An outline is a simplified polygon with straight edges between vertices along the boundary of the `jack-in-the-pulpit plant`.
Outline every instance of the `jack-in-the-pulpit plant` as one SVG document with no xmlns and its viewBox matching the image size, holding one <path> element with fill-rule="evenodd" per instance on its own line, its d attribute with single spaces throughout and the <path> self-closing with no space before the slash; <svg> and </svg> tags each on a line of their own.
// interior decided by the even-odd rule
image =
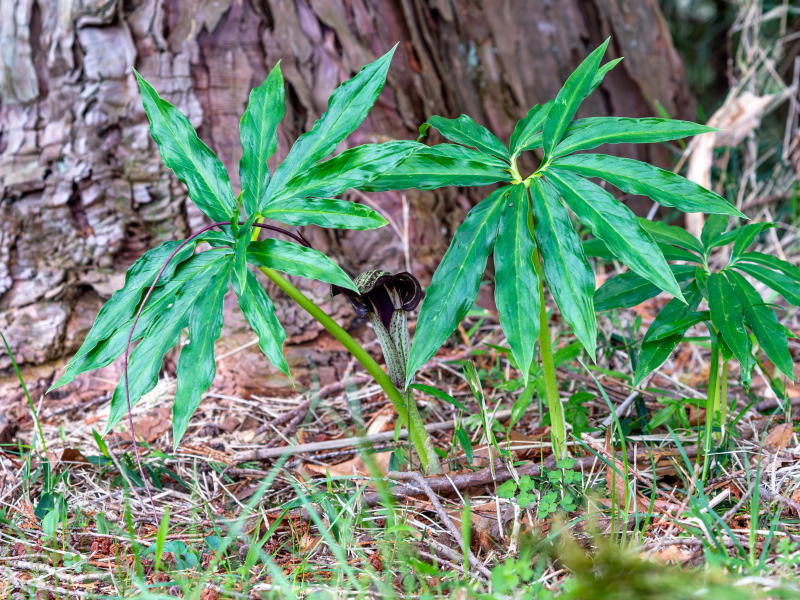
<svg viewBox="0 0 800 600">
<path fill-rule="evenodd" d="M 593 302 L 595 279 L 569 215 L 569 209 L 633 272 L 683 301 L 680 287 L 657 243 L 629 209 L 588 178 L 600 178 L 628 194 L 645 195 L 662 205 L 685 211 L 744 216 L 725 199 L 677 175 L 642 162 L 608 155 L 576 152 L 593 149 L 602 144 L 664 142 L 714 130 L 688 122 L 654 118 L 636 119 L 607 117 L 572 120 L 583 99 L 601 84 L 603 77 L 618 61 L 599 66 L 608 41 L 591 53 L 566 82 L 555 99 L 532 108 L 515 128 L 508 148 L 488 130 L 464 115 L 457 119 L 432 117 L 419 129 L 424 136 L 430 126 L 454 143 L 477 149 L 484 164 L 507 174 L 494 181 L 511 183 L 493 192 L 469 212 L 435 273 L 422 304 L 407 369 L 407 380 L 436 353 L 474 304 L 489 255 L 494 253 L 495 275 L 495 298 L 503 331 L 524 379 L 528 377 L 538 337 L 552 426 L 555 453 L 560 457 L 566 452 L 566 435 L 544 302 L 545 281 L 562 315 L 591 357 L 595 356 L 596 326 Z M 426 182 L 424 175 L 445 162 L 420 153 L 364 186 L 373 191 L 417 180 Z M 521 152 L 542 148 L 542 161 L 535 173 L 523 178 L 516 165 Z M 486 177 L 476 177 L 468 185 L 484 185 Z"/>
<path fill-rule="evenodd" d="M 358 316 L 367 319 L 373 327 L 382 350 L 390 379 L 405 401 L 409 432 L 424 431 L 424 426 L 415 402 L 412 389 L 406 385 L 407 377 L 406 369 L 411 346 L 407 314 L 418 306 L 422 298 L 422 290 L 420 284 L 412 274 L 405 272 L 394 275 L 385 271 L 374 269 L 358 275 L 353 281 L 358 292 L 335 285 L 331 285 L 331 297 L 342 294 L 347 297 Z M 438 461 L 431 439 L 426 436 L 422 441 L 425 448 L 425 455 L 420 457 L 423 466 L 436 465 Z M 437 466 L 429 470 L 439 470 Z"/>
<path fill-rule="evenodd" d="M 791 305 L 800 306 L 800 269 L 776 257 L 748 250 L 762 232 L 772 227 L 771 223 L 754 223 L 728 231 L 728 218 L 716 214 L 706 221 L 699 240 L 681 228 L 643 221 L 643 225 L 664 250 L 666 258 L 690 264 L 670 265 L 675 277 L 683 283 L 682 292 L 685 303 L 676 298 L 667 303 L 651 324 L 643 338 L 634 383 L 638 385 L 667 360 L 690 328 L 704 322 L 709 332 L 712 352 L 706 406 L 705 451 L 709 454 L 713 430 L 718 431 L 717 440 L 724 440 L 728 404 L 727 389 L 729 362 L 734 356 L 740 365 L 740 376 L 745 388 L 749 387 L 756 359 L 753 353 L 756 345 L 788 380 L 794 380 L 793 363 L 786 337 L 797 337 L 779 322 L 773 306 L 763 300 L 757 290 L 743 275 L 748 275 L 770 288 Z M 594 298 L 595 309 L 600 311 L 633 306 L 659 294 L 661 290 L 634 272 L 630 271 L 611 278 L 596 291 Z M 710 269 L 709 260 L 712 250 L 731 245 L 729 263 L 717 273 Z M 598 239 L 584 244 L 587 254 L 608 259 L 614 257 Z M 697 310 L 702 301 L 707 302 L 707 310 Z M 709 468 L 706 461 L 703 473 Z"/>
<path fill-rule="evenodd" d="M 187 186 L 189 197 L 213 223 L 182 242 L 168 242 L 145 253 L 127 272 L 125 285 L 104 305 L 84 343 L 54 387 L 66 385 L 84 372 L 107 366 L 124 353 L 124 373 L 114 393 L 105 432 L 109 432 L 142 396 L 155 387 L 165 353 L 179 343 L 183 331 L 188 328 L 188 343 L 182 347 L 177 367 L 177 384 L 173 408 L 173 442 L 177 446 L 215 373 L 214 345 L 223 324 L 223 298 L 232 284 L 242 312 L 259 338 L 259 347 L 273 365 L 288 376 L 290 372 L 281 349 L 286 335 L 276 316 L 273 304 L 249 267 L 258 267 L 335 336 L 356 357 L 387 393 L 403 422 L 407 422 L 406 401 L 380 366 L 334 321 L 277 272 L 316 279 L 357 293 L 358 289 L 347 274 L 325 255 L 310 248 L 301 236 L 262 222 L 266 218 L 293 226 L 314 225 L 331 228 L 370 229 L 387 224 L 379 214 L 364 206 L 333 198 L 350 188 L 368 190 L 367 184 L 387 173 L 380 189 L 397 189 L 419 184 L 414 169 L 416 156 L 430 172 L 423 186 L 469 185 L 482 176 L 486 183 L 507 177 L 493 165 L 484 164 L 479 153 L 447 144 L 432 147 L 410 140 L 357 146 L 327 160 L 341 142 L 362 123 L 383 88 L 393 49 L 336 89 L 329 99 L 328 109 L 307 133 L 300 136 L 273 175 L 266 164 L 277 148 L 277 127 L 284 115 L 285 93 L 280 64 L 275 67 L 262 85 L 253 90 L 239 129 L 244 154 L 240 162 L 241 194 L 236 199 L 224 165 L 199 138 L 187 118 L 157 94 L 153 87 L 137 74 L 144 107 L 164 164 Z M 409 434 L 421 459 L 431 469 L 438 470 L 438 459 L 426 461 L 426 433 L 419 423 L 411 423 L 419 428 Z M 281 232 L 300 243 L 271 239 L 257 241 L 260 227 Z M 199 242 L 208 242 L 213 248 L 196 254 Z M 127 360 L 131 343 L 137 344 Z"/>
</svg>

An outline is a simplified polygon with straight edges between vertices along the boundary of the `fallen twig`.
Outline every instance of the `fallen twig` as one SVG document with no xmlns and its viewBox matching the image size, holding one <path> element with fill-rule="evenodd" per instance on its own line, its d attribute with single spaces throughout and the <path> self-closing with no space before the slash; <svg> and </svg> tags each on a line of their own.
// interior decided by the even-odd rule
<svg viewBox="0 0 800 600">
<path fill-rule="evenodd" d="M 406 481 L 412 480 L 420 486 L 425 493 L 436 510 L 441 520 L 453 537 L 461 547 L 466 549 L 469 561 L 480 573 L 491 579 L 491 573 L 482 562 L 477 559 L 472 551 L 469 547 L 469 541 L 465 544 L 460 532 L 442 506 L 437 496 L 428 484 L 425 478 L 419 472 L 413 471 L 411 472 L 390 472 L 387 476 L 391 479 Z"/>
</svg>

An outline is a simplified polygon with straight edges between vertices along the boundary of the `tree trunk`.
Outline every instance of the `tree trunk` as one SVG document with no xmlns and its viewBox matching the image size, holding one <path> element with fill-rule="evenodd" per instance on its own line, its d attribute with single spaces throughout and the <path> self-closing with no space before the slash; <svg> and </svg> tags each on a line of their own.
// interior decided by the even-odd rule
<svg viewBox="0 0 800 600">
<path fill-rule="evenodd" d="M 432 114 L 454 117 L 466 112 L 507 142 L 515 124 L 531 106 L 553 97 L 574 67 L 607 36 L 613 37 L 606 58 L 626 57 L 582 107 L 579 115 L 652 116 L 657 101 L 674 117 L 693 119 L 693 107 L 681 63 L 655 0 L 302 0 L 109 0 L 0 0 L 0 186 L 3 196 L 0 236 L 0 324 L 37 400 L 80 345 L 104 300 L 123 283 L 125 270 L 142 252 L 167 240 L 182 238 L 207 222 L 170 171 L 162 166 L 140 102 L 133 67 L 192 120 L 203 140 L 220 155 L 236 188 L 240 153 L 238 125 L 250 92 L 280 59 L 287 86 L 287 108 L 272 169 L 286 156 L 291 143 L 325 111 L 329 93 L 366 63 L 398 44 L 387 84 L 372 113 L 345 144 L 416 138 L 418 126 Z M 447 190 L 383 193 L 354 199 L 373 203 L 397 225 L 370 232 L 332 231 L 308 226 L 304 232 L 316 248 L 333 256 L 351 275 L 372 267 L 404 271 L 407 262 L 426 285 L 456 226 L 486 190 Z M 270 287 L 288 335 L 287 354 L 297 379 L 307 385 L 314 369 L 323 384 L 341 376 L 350 362 L 335 342 L 290 301 Z M 253 346 L 219 362 L 216 386 L 235 394 L 288 386 Z M 372 336 L 341 299 L 327 300 L 327 285 L 302 281 L 297 284 L 361 336 Z M 230 296 L 218 354 L 230 352 L 254 338 Z M 119 365 L 82 377 L 66 392 L 85 399 L 112 388 L 119 375 Z M 663 164 L 667 159 L 662 148 L 616 146 L 605 151 Z M 9 402 L 20 397 L 5 350 L 0 350 L 1 395 Z M 408 259 L 400 235 L 407 229 L 410 237 Z M 640 212 L 650 206 L 629 200 Z M 172 353 L 165 364 L 168 371 L 175 363 Z M 531 155 L 523 171 L 536 166 Z"/>
</svg>

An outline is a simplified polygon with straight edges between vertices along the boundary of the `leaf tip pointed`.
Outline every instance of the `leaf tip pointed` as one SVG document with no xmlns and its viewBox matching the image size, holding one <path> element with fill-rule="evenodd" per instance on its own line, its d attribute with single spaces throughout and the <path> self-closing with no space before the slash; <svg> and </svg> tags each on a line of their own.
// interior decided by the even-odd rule
<svg viewBox="0 0 800 600">
<path fill-rule="evenodd" d="M 377 62 L 387 62 L 387 70 L 388 68 L 388 63 L 390 63 L 397 48 L 400 42 L 397 42 L 394 46 L 381 57 Z"/>
<path fill-rule="evenodd" d="M 49 394 L 52 391 L 60 387 L 69 383 L 70 381 L 66 380 L 67 370 L 61 376 L 61 377 L 49 387 L 45 393 L 45 395 Z"/>
<path fill-rule="evenodd" d="M 430 122 L 425 122 L 420 126 L 419 131 L 420 134 L 418 138 L 417 137 L 417 142 L 420 142 L 423 138 L 427 136 L 427 132 L 428 130 L 431 126 Z"/>
<path fill-rule="evenodd" d="M 180 445 L 181 440 L 183 436 L 183 434 L 182 433 L 179 437 L 175 428 L 175 423 L 173 423 L 173 453 L 177 452 L 178 449 Z"/>
</svg>

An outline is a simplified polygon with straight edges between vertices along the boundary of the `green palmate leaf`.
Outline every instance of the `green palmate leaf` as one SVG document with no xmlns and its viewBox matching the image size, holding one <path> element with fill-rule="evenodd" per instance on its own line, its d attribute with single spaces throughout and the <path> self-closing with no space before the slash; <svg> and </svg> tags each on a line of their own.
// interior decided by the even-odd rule
<svg viewBox="0 0 800 600">
<path fill-rule="evenodd" d="M 262 85 L 250 92 L 248 106 L 240 121 L 240 136 L 243 152 L 239 167 L 244 206 L 248 216 L 253 215 L 260 211 L 266 199 L 266 193 L 270 178 L 267 161 L 274 153 L 277 146 L 277 127 L 285 114 L 285 89 L 279 61 Z"/>
<path fill-rule="evenodd" d="M 735 356 L 725 341 L 724 338 L 718 337 L 720 356 L 723 362 L 731 360 Z M 748 385 L 751 378 L 751 376 L 748 376 Z"/>
<path fill-rule="evenodd" d="M 596 72 L 589 90 L 586 95 L 588 96 L 597 89 L 602 82 L 606 74 L 618 64 L 618 63 L 624 59 L 622 57 L 610 61 L 607 63 L 599 67 Z"/>
<path fill-rule="evenodd" d="M 188 319 L 189 335 L 189 343 L 181 349 L 176 372 L 177 386 L 173 406 L 173 443 L 176 450 L 186 430 L 191 416 L 200 404 L 203 394 L 213 382 L 216 372 L 214 345 L 220 334 L 223 322 L 223 299 L 229 288 L 229 273 L 225 272 L 210 280 L 190 310 Z"/>
<path fill-rule="evenodd" d="M 344 228 L 354 230 L 364 230 L 382 227 L 388 223 L 379 213 L 363 205 L 345 200 L 320 198 L 294 198 L 287 200 L 271 203 L 262 213 L 264 217 L 294 226 L 302 226 L 312 224 L 328 228 Z"/>
<path fill-rule="evenodd" d="M 741 262 L 736 264 L 736 269 L 748 274 L 782 295 L 789 303 L 795 306 L 800 306 L 800 282 L 792 278 L 785 275 L 781 272 L 774 271 L 757 264 L 749 264 Z"/>
<path fill-rule="evenodd" d="M 612 254 L 606 245 L 601 239 L 596 238 L 593 238 L 582 241 L 582 247 L 587 258 L 600 258 L 609 262 L 618 259 L 613 253 Z"/>
<path fill-rule="evenodd" d="M 647 196 L 662 205 L 677 208 L 685 212 L 701 212 L 726 214 L 747 218 L 732 205 L 716 194 L 680 176 L 639 161 L 600 154 L 580 154 L 561 157 L 554 160 L 553 165 L 587 177 L 597 177 L 605 180 L 626 193 Z"/>
<path fill-rule="evenodd" d="M 705 222 L 701 232 L 701 241 L 707 252 L 711 248 L 711 244 L 723 234 L 727 228 L 729 219 L 726 215 L 718 214 L 713 214 L 708 217 Z"/>
<path fill-rule="evenodd" d="M 583 150 L 595 148 L 603 144 L 636 143 L 652 143 L 669 141 L 717 130 L 706 126 L 683 121 L 655 118 L 641 118 L 595 117 L 573 121 L 566 129 L 561 141 L 556 148 L 554 155 L 559 156 Z"/>
<path fill-rule="evenodd" d="M 530 211 L 527 189 L 523 183 L 511 187 L 511 192 L 504 202 L 494 254 L 495 270 L 495 299 L 502 329 L 526 384 L 530 367 L 534 356 L 534 340 L 538 338 L 540 305 L 539 280 L 532 259 L 536 246 L 529 229 L 528 220 Z"/>
<path fill-rule="evenodd" d="M 742 227 L 723 233 L 717 236 L 711 241 L 710 241 L 706 247 L 706 253 L 710 254 L 710 251 L 714 248 L 727 245 L 735 241 L 742 232 L 743 228 Z"/>
<path fill-rule="evenodd" d="M 660 250 L 649 234 L 642 228 L 637 218 L 629 209 L 600 187 L 572 173 L 553 168 L 548 170 L 546 176 L 547 180 L 556 190 L 569 208 L 575 213 L 579 220 L 588 226 L 596 237 L 602 239 L 613 254 L 634 271 L 663 290 L 678 298 L 682 297 L 678 284 L 671 272 Z"/>
<path fill-rule="evenodd" d="M 321 252 L 294 243 L 271 239 L 251 243 L 247 253 L 247 262 L 256 266 L 270 268 L 284 272 L 288 274 L 317 280 L 357 291 L 350 277 L 335 263 Z"/>
<path fill-rule="evenodd" d="M 597 311 L 610 310 L 616 308 L 630 308 L 638 305 L 648 299 L 656 296 L 661 292 L 660 288 L 633 271 L 627 271 L 608 280 L 594 293 L 594 306 Z M 678 282 L 684 282 L 695 277 L 696 269 L 694 265 L 668 265 L 671 271 Z"/>
<path fill-rule="evenodd" d="M 559 92 L 543 126 L 543 146 L 545 154 L 545 160 L 552 156 L 555 148 L 584 98 L 591 90 L 600 62 L 609 42 L 608 38 L 603 44 L 593 51 L 569 77 Z"/>
<path fill-rule="evenodd" d="M 774 225 L 773 224 L 763 223 L 755 223 L 739 228 L 740 234 L 736 239 L 733 246 L 731 254 L 731 262 L 737 261 L 747 250 L 753 243 L 758 235 L 764 230 Z"/>
<path fill-rule="evenodd" d="M 681 318 L 670 322 L 661 323 L 656 327 L 651 327 L 648 331 L 648 341 L 659 341 L 677 334 L 683 335 L 688 329 L 704 321 L 708 321 L 710 317 L 709 311 L 701 311 L 699 312 L 692 312 Z"/>
<path fill-rule="evenodd" d="M 673 246 L 659 242 L 658 246 L 666 260 L 676 260 L 701 263 L 701 258 L 689 251 Z"/>
<path fill-rule="evenodd" d="M 160 98 L 152 86 L 134 71 L 138 81 L 144 107 L 150 123 L 150 133 L 158 145 L 163 163 L 174 172 L 175 176 L 187 186 L 190 198 L 213 222 L 228 221 L 235 210 L 236 205 L 226 169 L 213 152 L 200 140 L 188 119 L 173 106 Z"/>
<path fill-rule="evenodd" d="M 654 222 L 640 217 L 639 222 L 645 230 L 658 242 L 673 245 L 695 252 L 701 256 L 703 253 L 703 246 L 696 238 L 680 227 L 667 225 L 662 222 Z"/>
<path fill-rule="evenodd" d="M 298 174 L 270 197 L 269 209 L 273 203 L 279 203 L 294 198 L 303 198 L 312 197 L 323 198 L 335 196 L 350 188 L 361 189 L 368 183 L 385 173 L 390 172 L 407 158 L 420 151 L 427 149 L 425 145 L 409 141 L 394 141 L 381 144 L 367 144 L 350 149 L 326 161 L 315 164 L 307 170 Z"/>
<path fill-rule="evenodd" d="M 660 367 L 669 357 L 680 342 L 690 326 L 668 337 L 655 341 L 651 340 L 652 332 L 663 325 L 681 320 L 696 310 L 702 298 L 695 281 L 690 281 L 683 289 L 683 295 L 687 303 L 685 304 L 676 299 L 671 300 L 660 312 L 649 328 L 644 337 L 639 355 L 634 382 L 634 386 L 638 386 L 648 375 Z"/>
<path fill-rule="evenodd" d="M 142 294 L 142 290 L 133 307 L 128 310 L 126 303 L 119 302 L 120 315 L 128 316 L 119 320 L 114 319 L 111 310 L 101 310 L 100 315 L 107 315 L 109 320 L 104 319 L 101 324 L 106 330 L 102 340 L 98 340 L 90 350 L 73 358 L 70 362 L 65 372 L 54 387 L 62 386 L 72 382 L 79 374 L 109 365 L 123 353 Z M 166 283 L 155 288 L 137 323 L 132 341 L 138 340 L 150 326 L 159 313 L 172 304 L 179 289 L 188 281 L 194 278 L 203 278 L 210 272 L 216 272 L 222 262 L 230 262 L 230 250 L 223 249 L 204 252 L 190 257 L 180 264 Z M 144 268 L 147 262 L 140 263 L 136 262 Z M 135 263 L 131 270 L 137 268 Z M 140 276 L 144 271 L 138 271 Z"/>
<path fill-rule="evenodd" d="M 708 301 L 708 291 L 707 286 L 710 273 L 702 266 L 696 267 L 695 276 L 697 283 L 699 289 L 703 297 Z"/>
<path fill-rule="evenodd" d="M 383 88 L 394 49 L 377 60 L 363 67 L 357 75 L 337 88 L 329 98 L 327 112 L 316 122 L 311 130 L 298 138 L 284 161 L 276 171 L 269 185 L 267 193 L 267 203 L 283 189 L 293 178 L 333 152 L 340 142 L 361 124 Z"/>
<path fill-rule="evenodd" d="M 620 258 L 612 253 L 603 241 L 597 238 L 582 241 L 582 246 L 587 257 L 601 258 L 607 261 L 612 261 Z M 666 260 L 676 260 L 692 262 L 701 262 L 701 258 L 695 254 L 684 249 L 661 242 L 656 243 Z"/>
<path fill-rule="evenodd" d="M 218 230 L 210 230 L 195 238 L 196 243 L 206 242 L 213 247 L 231 247 L 235 245 L 235 238 L 233 237 L 231 228 L 222 228 Z"/>
<path fill-rule="evenodd" d="M 495 157 L 477 152 L 468 148 L 452 144 L 440 144 L 415 152 L 389 172 L 385 172 L 374 180 L 361 186 L 362 191 L 376 192 L 414 188 L 422 190 L 429 190 L 451 185 L 460 187 L 489 185 L 500 182 L 509 182 L 513 179 L 507 171 L 508 165 Z"/>
<path fill-rule="evenodd" d="M 283 344 L 286 336 L 283 328 L 276 317 L 274 305 L 253 273 L 249 272 L 246 285 L 243 289 L 234 283 L 234 289 L 237 295 L 239 307 L 253 330 L 259 337 L 259 347 L 270 363 L 286 375 L 290 376 L 289 368 L 283 354 Z"/>
<path fill-rule="evenodd" d="M 541 106 L 537 105 L 530 110 L 524 119 L 520 120 L 516 126 L 511 139 L 511 148 L 512 156 L 516 157 L 520 151 L 536 149 L 542 147 L 542 127 L 556 99 L 554 99 Z M 601 84 L 606 73 L 619 63 L 622 58 L 613 60 L 597 69 L 594 78 L 586 96 L 590 94 Z"/>
<path fill-rule="evenodd" d="M 489 255 L 494 247 L 502 211 L 510 188 L 500 188 L 473 208 L 455 233 L 451 244 L 435 272 L 421 307 L 409 361 L 407 381 L 411 379 L 416 371 L 434 355 L 465 316 L 474 303 Z"/>
<path fill-rule="evenodd" d="M 791 380 L 794 380 L 792 355 L 789 350 L 786 335 L 773 310 L 765 304 L 756 290 L 744 277 L 733 271 L 728 271 L 727 276 L 741 304 L 745 322 L 755 337 L 759 345 L 775 366 Z"/>
<path fill-rule="evenodd" d="M 744 252 L 738 262 L 747 263 L 751 263 L 779 271 L 794 281 L 800 283 L 800 269 L 788 262 L 773 256 L 757 252 Z"/>
<path fill-rule="evenodd" d="M 742 306 L 736 293 L 724 274 L 718 273 L 711 273 L 707 283 L 709 297 L 708 301 L 712 324 L 718 330 L 722 337 L 741 365 L 743 380 L 748 381 L 744 371 L 749 372 L 752 368 L 753 357 L 750 353 L 750 340 L 744 326 L 744 320 Z"/>
<path fill-rule="evenodd" d="M 486 128 L 476 123 L 471 117 L 462 114 L 458 119 L 448 119 L 438 116 L 431 117 L 420 128 L 421 137 L 425 136 L 429 127 L 435 128 L 447 139 L 453 142 L 476 148 L 481 152 L 493 155 L 509 161 L 509 152 L 499 139 Z"/>
<path fill-rule="evenodd" d="M 121 326 L 128 322 L 134 315 L 146 291 L 152 284 L 156 276 L 166 261 L 182 242 L 168 242 L 148 251 L 131 266 L 126 273 L 124 286 L 115 292 L 109 300 L 102 307 L 86 339 L 77 353 L 70 362 L 65 373 L 51 389 L 70 383 L 75 378 L 74 366 L 81 361 L 82 357 L 93 350 L 98 344 L 109 337 Z M 194 253 L 195 243 L 191 242 L 184 246 L 166 266 L 159 280 L 158 287 L 163 287 L 171 280 L 177 267 Z"/>
<path fill-rule="evenodd" d="M 530 188 L 535 226 L 534 231 L 537 245 L 543 258 L 545 279 L 563 317 L 572 328 L 576 336 L 594 361 L 596 342 L 596 321 L 592 301 L 595 285 L 594 276 L 581 247 L 580 240 L 571 223 L 566 209 L 560 202 L 554 190 L 550 186 L 536 177 L 530 184 Z"/>
<path fill-rule="evenodd" d="M 511 153 L 512 157 L 516 158 L 521 150 L 533 149 L 526 146 L 535 140 L 537 144 L 533 147 L 541 147 L 541 131 L 545 120 L 555 101 L 551 100 L 543 105 L 536 105 L 528 111 L 527 115 L 518 122 L 511 137 L 510 144 Z"/>
<path fill-rule="evenodd" d="M 227 279 L 231 264 L 230 260 L 214 261 L 214 267 L 186 281 L 174 297 L 174 301 L 170 306 L 162 308 L 147 330 L 142 340 L 131 353 L 128 370 L 128 380 L 131 406 L 135 405 L 141 397 L 155 387 L 161 367 L 164 354 L 178 343 L 182 329 L 187 326 L 190 312 L 195 303 L 202 297 L 209 283 L 218 278 Z M 109 432 L 120 420 L 126 414 L 127 408 L 125 378 L 123 374 L 112 398 L 110 414 L 105 429 L 105 433 Z"/>
</svg>

